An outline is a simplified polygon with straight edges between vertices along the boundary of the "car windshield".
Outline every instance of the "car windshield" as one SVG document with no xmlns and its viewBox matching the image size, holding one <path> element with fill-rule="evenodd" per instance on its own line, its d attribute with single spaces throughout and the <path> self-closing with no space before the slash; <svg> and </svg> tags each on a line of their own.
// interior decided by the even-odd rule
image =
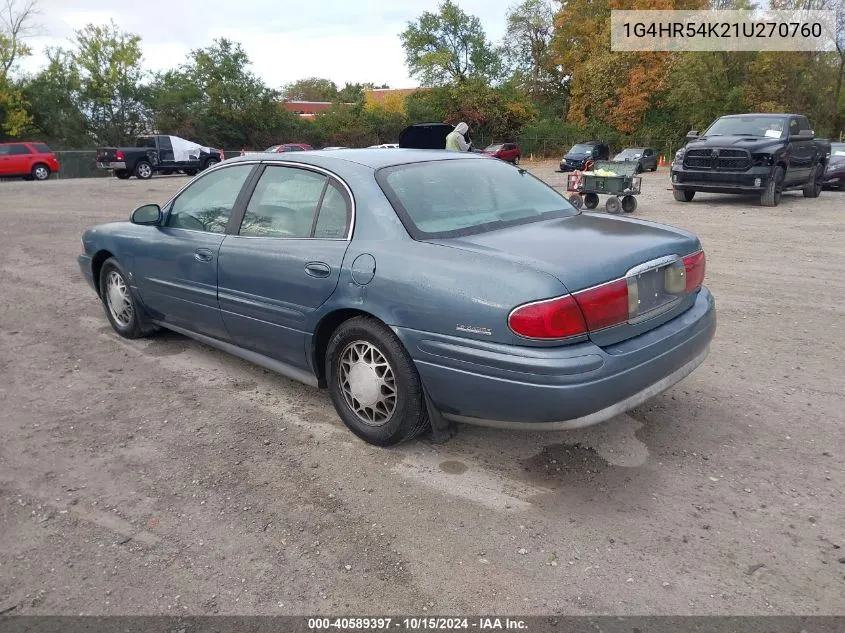
<svg viewBox="0 0 845 633">
<path fill-rule="evenodd" d="M 491 152 L 495 152 L 499 151 L 503 148 L 503 144 L 497 144 L 495 145 L 491 145 L 486 148 L 485 151 Z"/>
<path fill-rule="evenodd" d="M 642 149 L 626 149 L 617 154 L 616 158 L 619 159 L 634 158 L 635 156 L 642 155 Z"/>
<path fill-rule="evenodd" d="M 786 117 L 758 116 L 744 116 L 726 117 L 718 120 L 705 132 L 705 136 L 749 136 L 760 137 L 781 138 L 787 128 Z"/>
<path fill-rule="evenodd" d="M 577 211 L 563 195 L 526 171 L 497 161 L 470 159 L 457 159 L 407 164 L 381 169 L 377 175 L 378 181 L 398 212 L 410 234 L 416 239 L 445 238 L 486 232 L 514 225 L 576 215 Z"/>
<path fill-rule="evenodd" d="M 845 144 L 831 144 L 831 156 L 845 157 Z"/>
<path fill-rule="evenodd" d="M 272 152 L 276 152 L 280 146 L 279 145 L 275 145 L 266 149 L 265 152 L 272 153 Z"/>
<path fill-rule="evenodd" d="M 570 149 L 569 153 L 574 154 L 590 154 L 593 149 L 593 145 L 581 144 L 577 144 Z"/>
</svg>

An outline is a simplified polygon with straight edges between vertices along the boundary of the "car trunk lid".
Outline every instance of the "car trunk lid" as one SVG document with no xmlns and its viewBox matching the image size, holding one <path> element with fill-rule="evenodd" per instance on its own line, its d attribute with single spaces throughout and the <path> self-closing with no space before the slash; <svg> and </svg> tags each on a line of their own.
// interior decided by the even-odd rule
<svg viewBox="0 0 845 633">
<path fill-rule="evenodd" d="M 618 219 L 596 214 L 580 214 L 566 218 L 532 223 L 465 237 L 431 240 L 440 245 L 488 254 L 493 254 L 555 276 L 572 294 L 632 275 L 633 292 L 639 293 L 637 316 L 624 323 L 590 334 L 591 339 L 602 345 L 620 341 L 655 327 L 682 309 L 692 304 L 684 297 L 668 293 L 665 288 L 666 265 L 702 249 L 699 240 L 693 235 L 676 228 L 633 219 Z"/>
</svg>

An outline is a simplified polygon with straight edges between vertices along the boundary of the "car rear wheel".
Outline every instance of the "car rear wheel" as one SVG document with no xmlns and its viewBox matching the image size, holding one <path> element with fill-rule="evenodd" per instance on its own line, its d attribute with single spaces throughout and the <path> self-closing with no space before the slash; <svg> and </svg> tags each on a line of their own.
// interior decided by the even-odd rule
<svg viewBox="0 0 845 633">
<path fill-rule="evenodd" d="M 331 398 L 338 414 L 346 426 L 357 436 L 370 444 L 385 447 L 415 438 L 426 430 L 430 424 L 421 382 L 412 360 L 394 333 L 379 321 L 369 317 L 356 317 L 341 324 L 330 339 L 326 353 L 327 382 Z"/>
<path fill-rule="evenodd" d="M 823 166 L 819 163 L 812 172 L 811 177 L 807 184 L 803 189 L 803 196 L 807 198 L 816 198 L 820 196 L 822 189 L 822 180 L 824 172 Z"/>
<path fill-rule="evenodd" d="M 519 165 L 520 161 L 520 156 L 516 156 L 513 161 L 514 166 L 515 165 Z"/>
<path fill-rule="evenodd" d="M 674 188 L 673 191 L 673 196 L 676 201 L 683 202 L 688 202 L 692 201 L 695 195 L 695 190 L 687 190 Z"/>
<path fill-rule="evenodd" d="M 152 167 L 149 162 L 143 160 L 137 162 L 134 169 L 134 173 L 137 178 L 144 180 L 152 178 L 153 172 Z"/>
<path fill-rule="evenodd" d="M 774 171 L 764 191 L 761 196 L 760 202 L 762 206 L 771 207 L 776 207 L 780 200 L 782 192 L 782 184 L 784 177 L 784 171 L 782 167 L 777 166 Z"/>
<path fill-rule="evenodd" d="M 100 273 L 100 296 L 108 319 L 113 329 L 122 337 L 132 339 L 143 337 L 151 330 L 142 311 L 136 301 L 124 273 L 114 258 L 110 258 L 103 263 Z"/>
<path fill-rule="evenodd" d="M 31 174 L 32 178 L 38 181 L 44 181 L 48 179 L 51 173 L 50 168 L 43 164 L 37 164 L 32 167 Z"/>
</svg>

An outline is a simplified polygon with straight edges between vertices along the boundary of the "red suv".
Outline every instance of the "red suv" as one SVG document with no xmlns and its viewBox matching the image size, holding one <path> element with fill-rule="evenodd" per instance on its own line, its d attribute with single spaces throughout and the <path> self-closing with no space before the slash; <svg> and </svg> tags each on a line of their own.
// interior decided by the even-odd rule
<svg viewBox="0 0 845 633">
<path fill-rule="evenodd" d="M 516 143 L 493 144 L 483 150 L 483 154 L 497 158 L 504 161 L 513 163 L 514 165 L 518 165 L 521 157 L 521 153 L 519 147 Z"/>
<path fill-rule="evenodd" d="M 0 177 L 22 177 L 29 180 L 33 179 L 41 181 L 48 179 L 51 173 L 59 171 L 60 165 L 53 151 L 45 144 L 38 142 L 18 142 L 14 143 L 0 143 Z"/>
<path fill-rule="evenodd" d="M 279 152 L 304 151 L 309 151 L 313 150 L 313 147 L 307 144 L 301 143 L 291 143 L 287 144 L 276 145 L 269 148 L 264 152 L 276 153 Z"/>
</svg>

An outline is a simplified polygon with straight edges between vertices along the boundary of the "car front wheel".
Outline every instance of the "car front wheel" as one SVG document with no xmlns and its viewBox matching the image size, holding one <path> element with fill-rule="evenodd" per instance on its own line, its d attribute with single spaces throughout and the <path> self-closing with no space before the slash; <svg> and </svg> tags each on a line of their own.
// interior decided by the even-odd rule
<svg viewBox="0 0 845 633">
<path fill-rule="evenodd" d="M 327 382 L 331 398 L 339 416 L 347 427 L 360 438 L 373 445 L 387 447 L 415 438 L 429 428 L 429 419 L 420 378 L 411 358 L 394 333 L 379 321 L 368 317 L 356 317 L 343 323 L 330 338 L 326 353 Z"/>
<path fill-rule="evenodd" d="M 133 295 L 122 269 L 114 258 L 110 258 L 104 262 L 100 272 L 100 294 L 107 317 L 113 329 L 122 337 L 132 339 L 144 336 L 149 330 L 145 325 L 145 319 Z"/>
</svg>

